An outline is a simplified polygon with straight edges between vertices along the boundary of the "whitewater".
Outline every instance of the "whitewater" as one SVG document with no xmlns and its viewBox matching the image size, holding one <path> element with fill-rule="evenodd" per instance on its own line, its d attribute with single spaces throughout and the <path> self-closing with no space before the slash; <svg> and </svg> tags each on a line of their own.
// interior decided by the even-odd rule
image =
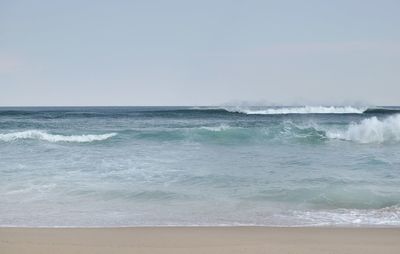
<svg viewBox="0 0 400 254">
<path fill-rule="evenodd" d="M 249 114 L 256 114 L 265 115 L 272 114 L 270 115 L 279 114 L 361 114 L 367 110 L 367 107 L 340 106 L 303 106 L 299 107 L 273 107 L 269 108 L 261 107 L 264 109 L 260 109 L 260 107 L 247 108 L 239 107 L 226 107 L 225 109 L 228 111 Z"/>
<path fill-rule="evenodd" d="M 0 108 L 0 226 L 91 226 L 240 225 L 298 226 L 400 226 L 400 120 L 399 107 L 317 106 L 243 107 L 86 107 Z"/>
<path fill-rule="evenodd" d="M 44 131 L 36 130 L 26 130 L 28 131 L 13 132 L 4 134 L 0 134 L 0 141 L 12 141 L 20 139 L 34 139 L 47 141 L 52 142 L 88 142 L 104 140 L 117 135 L 116 133 L 110 133 L 99 135 L 90 135 L 92 134 L 84 135 L 72 135 L 68 136 L 64 135 L 58 135 L 50 134 Z"/>
</svg>

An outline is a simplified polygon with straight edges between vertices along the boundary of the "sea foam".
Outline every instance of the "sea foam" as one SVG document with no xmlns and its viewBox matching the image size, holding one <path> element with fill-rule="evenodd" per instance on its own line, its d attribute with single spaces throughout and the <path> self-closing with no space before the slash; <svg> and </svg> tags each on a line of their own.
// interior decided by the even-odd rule
<svg viewBox="0 0 400 254">
<path fill-rule="evenodd" d="M 357 124 L 351 124 L 346 131 L 328 131 L 326 134 L 328 138 L 335 139 L 347 140 L 362 143 L 377 143 L 392 142 L 396 142 L 400 141 L 400 114 L 396 114 L 398 115 L 391 116 L 382 120 L 380 120 L 376 117 L 367 118 Z"/>
<path fill-rule="evenodd" d="M 227 130 L 231 129 L 231 127 L 225 124 L 222 124 L 218 126 L 203 126 L 199 128 L 205 130 L 209 131 L 218 132 Z"/>
<path fill-rule="evenodd" d="M 300 107 L 283 107 L 275 108 L 257 109 L 239 108 L 241 107 L 230 108 L 226 108 L 227 111 L 242 113 L 252 115 L 264 115 L 287 114 L 362 114 L 367 108 L 360 108 L 349 106 L 302 106 Z"/>
<path fill-rule="evenodd" d="M 3 134 L 0 134 L 0 140 L 5 142 L 12 141 L 22 139 L 33 139 L 46 141 L 51 142 L 88 142 L 105 140 L 114 136 L 118 133 L 109 133 L 97 135 L 92 134 L 84 135 L 65 135 L 51 134 L 44 131 L 36 130 L 26 130 L 28 131 L 15 132 Z"/>
<path fill-rule="evenodd" d="M 393 205 L 395 206 L 386 207 L 379 209 L 341 209 L 305 211 L 296 211 L 292 214 L 298 218 L 301 224 L 310 225 L 320 226 L 335 225 L 343 225 L 347 226 L 354 225 L 358 226 L 363 225 L 386 226 L 400 226 L 400 207 L 397 205 Z"/>
</svg>

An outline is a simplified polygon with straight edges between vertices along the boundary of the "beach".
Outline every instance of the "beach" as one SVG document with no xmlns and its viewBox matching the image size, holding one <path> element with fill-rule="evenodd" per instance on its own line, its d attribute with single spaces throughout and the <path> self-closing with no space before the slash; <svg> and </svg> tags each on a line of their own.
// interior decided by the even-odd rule
<svg viewBox="0 0 400 254">
<path fill-rule="evenodd" d="M 296 254 L 400 254 L 400 1 L 133 1 L 45 1 L 1 1 L 0 17 L 0 254 Z"/>
<path fill-rule="evenodd" d="M 0 228 L 0 253 L 4 254 L 23 253 L 37 254 L 58 253 L 153 253 L 272 253 L 294 253 L 298 254 L 305 253 L 309 254 L 316 253 L 350 253 L 354 254 L 381 253 L 387 254 L 400 252 L 400 228 L 344 228 L 314 227 L 306 228 L 242 227 L 134 227 L 130 228 Z"/>
</svg>

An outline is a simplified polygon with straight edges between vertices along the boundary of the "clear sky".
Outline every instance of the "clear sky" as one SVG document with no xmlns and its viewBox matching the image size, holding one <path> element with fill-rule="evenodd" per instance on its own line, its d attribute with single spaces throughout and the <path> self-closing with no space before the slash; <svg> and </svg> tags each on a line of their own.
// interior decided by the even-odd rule
<svg viewBox="0 0 400 254">
<path fill-rule="evenodd" d="M 375 105 L 400 105 L 400 1 L 369 0 L 267 1 L 222 1 L 214 0 L 150 1 L 72 1 L 43 0 L 39 1 L 0 0 L 0 105 L 214 105 L 239 102 L 287 104 L 342 104 L 365 103 Z"/>
</svg>

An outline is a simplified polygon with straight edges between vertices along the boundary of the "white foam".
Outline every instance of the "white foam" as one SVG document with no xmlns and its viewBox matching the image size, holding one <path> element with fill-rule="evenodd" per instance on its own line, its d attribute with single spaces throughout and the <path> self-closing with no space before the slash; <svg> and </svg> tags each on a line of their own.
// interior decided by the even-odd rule
<svg viewBox="0 0 400 254">
<path fill-rule="evenodd" d="M 400 226 L 400 206 L 392 206 L 379 209 L 337 209 L 331 210 L 309 211 L 296 211 L 292 214 L 296 217 L 303 223 L 311 225 L 337 225 L 348 225 L 346 226 L 352 225 L 359 226 L 363 225 L 376 226 Z"/>
<path fill-rule="evenodd" d="M 274 108 L 258 109 L 260 110 L 241 108 L 226 108 L 226 110 L 233 112 L 245 113 L 251 115 L 256 114 L 263 115 L 286 114 L 362 114 L 367 108 L 358 108 L 350 106 L 302 106 L 300 107 L 294 107 Z"/>
<path fill-rule="evenodd" d="M 223 124 L 222 124 L 218 126 L 208 127 L 205 126 L 200 128 L 202 129 L 210 131 L 218 132 L 227 130 L 231 128 L 230 126 Z"/>
<path fill-rule="evenodd" d="M 365 119 L 359 123 L 350 125 L 347 130 L 341 131 L 328 131 L 326 134 L 328 138 L 337 139 L 347 140 L 362 143 L 375 143 L 394 142 L 400 141 L 400 114 L 392 116 L 385 119 L 380 120 L 376 117 Z"/>
<path fill-rule="evenodd" d="M 7 142 L 22 139 L 33 139 L 42 140 L 50 142 L 86 142 L 99 141 L 107 139 L 117 135 L 116 133 L 111 133 L 96 135 L 91 134 L 87 135 L 64 135 L 50 134 L 44 131 L 36 130 L 26 130 L 28 131 L 15 132 L 3 134 L 0 134 L 0 140 Z"/>
</svg>

